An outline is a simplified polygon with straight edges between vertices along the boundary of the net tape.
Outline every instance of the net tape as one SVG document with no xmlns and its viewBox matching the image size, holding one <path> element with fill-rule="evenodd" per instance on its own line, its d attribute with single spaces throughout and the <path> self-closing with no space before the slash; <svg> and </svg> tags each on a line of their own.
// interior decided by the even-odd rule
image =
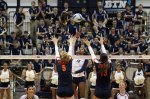
<svg viewBox="0 0 150 99">
<path fill-rule="evenodd" d="M 0 55 L 0 60 L 5 59 L 20 59 L 27 60 L 42 59 L 55 59 L 55 55 Z M 108 55 L 109 59 L 122 59 L 120 60 L 125 59 L 150 59 L 150 55 Z M 75 59 L 91 59 L 91 56 L 89 55 L 73 55 L 72 58 Z M 99 55 L 97 55 L 97 59 L 99 59 Z"/>
</svg>

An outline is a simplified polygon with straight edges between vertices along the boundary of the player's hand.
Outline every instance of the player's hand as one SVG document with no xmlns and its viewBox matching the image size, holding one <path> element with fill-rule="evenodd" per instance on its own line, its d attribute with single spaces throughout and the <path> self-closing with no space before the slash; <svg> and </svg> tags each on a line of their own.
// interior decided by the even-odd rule
<svg viewBox="0 0 150 99">
<path fill-rule="evenodd" d="M 86 38 L 83 42 L 88 46 L 90 46 L 90 40 L 89 42 Z"/>
<path fill-rule="evenodd" d="M 99 43 L 102 44 L 103 44 L 104 40 L 104 39 L 101 35 Z"/>
<path fill-rule="evenodd" d="M 57 44 L 58 43 L 58 39 L 56 38 L 52 38 L 52 42 L 53 40 L 54 44 Z"/>
<path fill-rule="evenodd" d="M 76 37 L 72 36 L 74 37 L 72 37 L 67 41 L 71 44 L 75 43 L 76 39 Z"/>
</svg>

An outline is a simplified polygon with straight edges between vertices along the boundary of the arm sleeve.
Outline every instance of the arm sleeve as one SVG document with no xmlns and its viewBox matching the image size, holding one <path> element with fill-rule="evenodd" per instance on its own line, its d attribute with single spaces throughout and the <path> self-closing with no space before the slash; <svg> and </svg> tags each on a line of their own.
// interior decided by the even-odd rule
<svg viewBox="0 0 150 99">
<path fill-rule="evenodd" d="M 107 55 L 107 52 L 104 45 L 102 43 L 101 47 L 101 51 L 102 53 L 106 53 Z M 110 64 L 111 62 L 110 58 L 109 60 L 108 60 Z"/>
<path fill-rule="evenodd" d="M 88 63 L 88 59 L 87 61 L 86 59 L 81 69 L 75 72 L 76 75 L 76 73 L 80 73 L 84 71 L 85 71 L 86 68 Z"/>
<path fill-rule="evenodd" d="M 88 48 L 92 58 L 92 60 L 95 60 L 96 59 L 96 55 L 95 55 L 93 50 L 91 46 L 88 46 Z"/>
<path fill-rule="evenodd" d="M 101 52 L 103 53 L 107 53 L 105 48 L 104 45 L 101 45 Z"/>
<path fill-rule="evenodd" d="M 72 56 L 73 54 L 73 50 L 74 52 L 73 48 L 73 44 L 70 44 L 69 47 L 68 55 Z"/>
<path fill-rule="evenodd" d="M 57 43 L 55 46 L 55 58 L 57 61 L 60 57 L 60 54 L 59 53 Z"/>
</svg>

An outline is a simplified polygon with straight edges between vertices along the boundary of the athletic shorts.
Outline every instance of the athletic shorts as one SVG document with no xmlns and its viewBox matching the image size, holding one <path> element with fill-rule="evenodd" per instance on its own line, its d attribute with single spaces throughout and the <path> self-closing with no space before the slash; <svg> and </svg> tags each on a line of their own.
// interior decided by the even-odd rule
<svg viewBox="0 0 150 99">
<path fill-rule="evenodd" d="M 112 82 L 111 85 L 112 88 L 119 88 L 119 84 L 115 83 L 117 82 Z"/>
<path fill-rule="evenodd" d="M 52 84 L 50 84 L 50 87 L 54 89 L 57 89 L 58 85 Z"/>
<path fill-rule="evenodd" d="M 103 99 L 107 98 L 106 99 L 111 97 L 111 88 L 105 88 L 97 87 L 96 86 L 94 95 L 99 98 L 105 98 Z"/>
<path fill-rule="evenodd" d="M 95 86 L 92 86 L 91 84 L 90 89 L 91 90 L 95 90 Z"/>
<path fill-rule="evenodd" d="M 0 85 L 0 89 L 8 89 L 10 86 L 10 82 L 1 82 Z"/>
<path fill-rule="evenodd" d="M 81 82 L 84 82 L 85 84 L 86 80 L 85 77 L 73 77 L 73 83 L 77 85 Z"/>
<path fill-rule="evenodd" d="M 24 88 L 27 88 L 29 86 L 35 86 L 35 82 L 33 81 L 26 81 L 25 84 Z"/>
<path fill-rule="evenodd" d="M 57 95 L 60 97 L 72 97 L 74 93 L 73 90 L 73 84 L 68 84 L 70 85 L 58 85 L 57 91 Z"/>
</svg>

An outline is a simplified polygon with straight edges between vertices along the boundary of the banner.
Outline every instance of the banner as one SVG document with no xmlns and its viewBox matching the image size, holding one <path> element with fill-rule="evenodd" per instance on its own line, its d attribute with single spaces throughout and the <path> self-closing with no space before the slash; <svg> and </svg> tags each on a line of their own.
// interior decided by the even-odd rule
<svg viewBox="0 0 150 99">
<path fill-rule="evenodd" d="M 115 14 L 113 13 L 121 12 L 125 10 L 126 5 L 130 5 L 132 10 L 134 11 L 135 7 L 135 0 L 103 0 L 104 9 L 110 14 Z"/>
</svg>

